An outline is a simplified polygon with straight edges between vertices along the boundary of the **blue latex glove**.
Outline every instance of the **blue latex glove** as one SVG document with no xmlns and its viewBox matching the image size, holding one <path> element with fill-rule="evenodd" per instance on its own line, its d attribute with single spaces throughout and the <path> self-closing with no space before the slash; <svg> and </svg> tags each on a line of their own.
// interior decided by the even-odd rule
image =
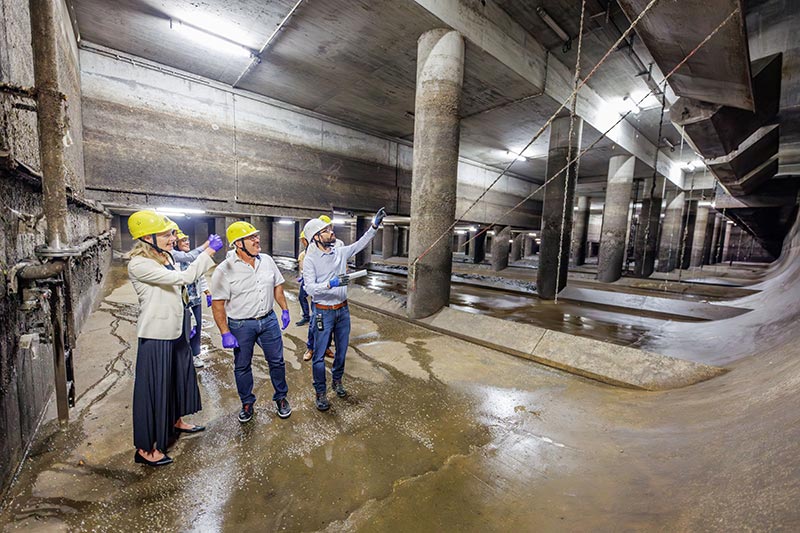
<svg viewBox="0 0 800 533">
<path fill-rule="evenodd" d="M 282 310 L 281 321 L 282 321 L 282 325 L 281 330 L 285 330 L 288 326 L 290 322 L 290 315 L 289 310 Z"/>
<path fill-rule="evenodd" d="M 300 284 L 304 283 L 303 282 L 303 278 L 301 277 L 297 279 L 297 283 Z"/>
<path fill-rule="evenodd" d="M 195 336 L 197 331 L 195 330 L 197 329 L 196 326 L 193 326 L 190 332 L 189 337 L 190 339 L 194 337 Z"/>
<path fill-rule="evenodd" d="M 212 295 L 208 294 L 207 293 L 206 298 L 207 307 L 211 307 L 212 303 Z"/>
<path fill-rule="evenodd" d="M 350 279 L 348 275 L 340 275 L 342 276 L 335 277 L 329 281 L 329 287 L 331 288 L 343 286 L 348 286 Z"/>
<path fill-rule="evenodd" d="M 235 336 L 232 333 L 228 332 L 222 334 L 222 343 L 224 348 L 238 348 L 239 346 L 238 342 Z"/>
<path fill-rule="evenodd" d="M 373 219 L 372 225 L 376 228 L 381 224 L 383 220 L 386 216 L 385 207 L 381 207 L 375 215 Z"/>
<path fill-rule="evenodd" d="M 223 248 L 223 242 L 220 236 L 216 234 L 209 235 L 209 246 L 216 252 Z"/>
</svg>

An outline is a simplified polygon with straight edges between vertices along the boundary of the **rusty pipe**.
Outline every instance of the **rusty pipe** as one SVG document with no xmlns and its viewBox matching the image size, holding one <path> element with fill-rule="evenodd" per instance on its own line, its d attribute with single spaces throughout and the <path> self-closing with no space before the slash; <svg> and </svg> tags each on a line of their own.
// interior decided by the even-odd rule
<svg viewBox="0 0 800 533">
<path fill-rule="evenodd" d="M 56 250 L 67 244 L 66 226 L 67 210 L 63 139 L 65 130 L 64 110 L 62 105 L 64 98 L 58 84 L 55 0 L 29 0 L 37 109 L 37 122 L 39 134 L 39 146 L 42 174 L 43 200 L 44 213 L 47 221 L 46 240 L 48 248 Z"/>
<path fill-rule="evenodd" d="M 18 271 L 19 278 L 26 280 L 39 280 L 54 277 L 60 275 L 64 270 L 66 264 L 62 261 L 54 261 L 52 262 L 25 266 Z"/>
</svg>

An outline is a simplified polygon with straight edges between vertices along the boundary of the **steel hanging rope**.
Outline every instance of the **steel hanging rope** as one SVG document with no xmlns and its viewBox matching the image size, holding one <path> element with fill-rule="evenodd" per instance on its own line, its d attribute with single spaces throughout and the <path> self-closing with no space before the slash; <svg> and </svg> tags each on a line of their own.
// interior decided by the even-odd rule
<svg viewBox="0 0 800 533">
<path fill-rule="evenodd" d="M 598 69 L 607 59 L 627 38 L 639 22 L 645 15 L 659 0 L 651 0 L 644 9 L 631 24 L 629 28 L 624 31 L 619 38 L 606 52 L 600 60 L 584 79 L 580 82 L 571 95 L 564 101 L 519 153 L 522 154 L 538 139 L 557 116 L 564 108 L 575 96 L 580 89 L 588 82 Z M 439 243 L 444 238 L 450 233 L 453 229 L 483 198 L 492 188 L 508 171 L 516 161 L 516 158 L 511 160 L 494 180 L 462 214 L 462 215 L 455 220 L 448 229 L 444 232 L 421 254 L 412 262 L 412 268 Z"/>
<path fill-rule="evenodd" d="M 567 165 L 547 180 L 535 190 L 514 206 L 502 214 L 494 221 L 466 242 L 465 244 L 472 242 L 478 236 L 486 232 L 493 225 L 497 224 L 506 216 L 518 208 L 540 191 L 551 181 L 556 178 L 569 167 Z M 702 41 L 680 62 L 664 77 L 664 81 L 668 80 L 671 76 L 687 62 L 706 43 L 739 11 L 738 6 Z M 612 126 L 607 129 L 592 143 L 586 148 L 579 153 L 576 159 L 580 159 L 584 154 L 590 150 L 611 131 L 624 120 L 633 111 L 629 110 L 620 117 Z M 636 103 L 637 107 L 648 97 L 653 93 L 652 88 Z"/>
</svg>

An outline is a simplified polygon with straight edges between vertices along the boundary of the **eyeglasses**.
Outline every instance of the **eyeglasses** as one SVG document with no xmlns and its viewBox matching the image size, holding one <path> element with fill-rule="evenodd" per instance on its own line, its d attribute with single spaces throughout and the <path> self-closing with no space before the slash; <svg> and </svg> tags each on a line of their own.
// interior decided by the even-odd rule
<svg viewBox="0 0 800 533">
<path fill-rule="evenodd" d="M 254 234 L 243 238 L 245 240 L 251 241 L 252 242 L 256 241 L 260 239 L 260 237 L 258 234 Z"/>
<path fill-rule="evenodd" d="M 323 228 L 325 229 L 320 230 L 320 233 L 334 233 L 334 232 L 333 228 L 329 227 Z"/>
</svg>

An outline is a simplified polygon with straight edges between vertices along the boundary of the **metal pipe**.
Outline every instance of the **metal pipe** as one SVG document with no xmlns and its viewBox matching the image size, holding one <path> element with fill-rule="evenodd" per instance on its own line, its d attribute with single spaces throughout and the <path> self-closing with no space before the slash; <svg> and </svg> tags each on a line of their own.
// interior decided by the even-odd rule
<svg viewBox="0 0 800 533">
<path fill-rule="evenodd" d="M 47 221 L 46 240 L 48 248 L 57 250 L 67 243 L 66 226 L 67 210 L 63 140 L 65 129 L 64 111 L 62 105 L 65 96 L 59 91 L 57 64 L 55 2 L 51 0 L 29 0 L 34 66 L 34 76 L 37 105 L 37 120 L 39 135 L 39 147 L 43 180 L 43 201 L 44 213 Z"/>
<path fill-rule="evenodd" d="M 66 264 L 62 261 L 54 261 L 46 263 L 26 266 L 17 271 L 19 278 L 26 280 L 38 280 L 50 278 L 60 275 L 64 270 Z"/>
</svg>

